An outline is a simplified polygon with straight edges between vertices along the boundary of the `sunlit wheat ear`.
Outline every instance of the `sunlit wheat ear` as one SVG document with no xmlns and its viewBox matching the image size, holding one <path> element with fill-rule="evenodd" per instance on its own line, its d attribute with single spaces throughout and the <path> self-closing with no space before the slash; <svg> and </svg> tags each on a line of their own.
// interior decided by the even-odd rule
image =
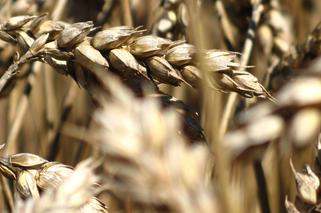
<svg viewBox="0 0 321 213">
<path fill-rule="evenodd" d="M 7 158 L 2 157 L 0 165 L 1 169 L 1 173 L 6 177 L 13 180 L 15 185 L 15 188 L 20 196 L 23 198 L 27 198 L 31 197 L 35 199 L 39 198 L 39 192 L 37 184 L 36 177 L 39 167 L 49 161 L 47 161 L 39 156 L 33 154 L 25 153 L 21 153 L 17 154 L 11 155 Z"/>
<path fill-rule="evenodd" d="M 57 207 L 65 202 L 66 202 L 66 206 L 63 207 L 68 213 L 69 211 L 74 212 L 105 212 L 104 204 L 94 197 L 99 190 L 97 183 L 99 178 L 93 174 L 93 170 L 98 165 L 91 160 L 87 160 L 78 166 L 75 171 L 69 166 L 55 162 L 49 162 L 43 158 L 37 155 L 28 153 L 21 153 L 17 154 L 7 156 L 0 159 L 0 173 L 14 182 L 14 186 L 21 199 L 32 199 L 27 205 L 38 205 L 37 206 L 44 204 L 39 210 L 39 212 L 46 212 L 46 208 L 53 208 L 53 211 L 62 211 Z M 38 200 L 45 200 L 50 198 L 43 198 L 44 195 L 40 192 L 49 193 L 45 196 L 52 196 L 56 193 L 61 198 L 61 194 L 65 193 L 65 200 L 56 200 L 57 203 L 53 204 L 52 205 L 58 205 L 52 207 L 50 203 L 46 204 L 41 201 L 37 204 Z M 87 193 L 85 197 L 84 196 L 85 191 Z M 35 212 L 32 208 L 31 212 Z M 87 186 L 84 188 L 80 187 Z M 89 182 L 87 183 L 87 178 Z"/>
<path fill-rule="evenodd" d="M 112 192 L 120 199 L 128 198 L 142 210 L 159 212 L 161 208 L 169 212 L 211 212 L 215 211 L 216 207 L 212 190 L 205 183 L 205 174 L 207 170 L 207 162 L 209 159 L 208 147 L 204 145 L 192 146 L 187 146 L 180 134 L 180 130 L 179 121 L 176 112 L 171 109 L 166 110 L 162 110 L 160 105 L 154 98 L 137 98 L 127 89 L 117 81 L 110 81 L 111 91 L 111 98 L 107 101 L 103 103 L 103 107 L 95 115 L 95 119 L 101 126 L 97 135 L 98 145 L 106 159 L 104 167 L 106 172 L 109 176 L 106 180 L 107 184 Z"/>
<path fill-rule="evenodd" d="M 242 158 L 248 160 L 254 160 L 261 159 L 265 150 L 269 144 L 271 140 L 279 138 L 282 133 L 284 126 L 284 122 L 279 116 L 275 115 L 270 115 L 254 120 L 248 124 L 238 129 L 231 131 L 227 133 L 224 140 L 226 148 L 231 151 L 232 157 L 235 160 Z M 262 128 L 264 128 L 264 133 L 261 132 Z"/>
<path fill-rule="evenodd" d="M 99 201 L 95 197 L 97 190 L 95 187 L 100 178 L 92 172 L 96 163 L 89 159 L 78 164 L 73 173 L 66 178 L 55 188 L 51 188 L 45 191 L 37 200 L 29 199 L 24 202 L 22 201 L 18 202 L 17 209 L 16 207 L 15 212 L 27 213 L 32 212 L 36 213 L 53 212 L 71 212 L 69 213 L 78 212 L 98 212 L 107 212 L 106 207 Z"/>
<path fill-rule="evenodd" d="M 321 79 L 311 76 L 309 77 L 301 77 L 288 82 L 279 92 L 275 94 L 278 101 L 277 104 L 267 103 L 268 102 L 261 103 L 240 114 L 239 124 L 237 128 L 227 133 L 225 139 L 227 149 L 231 150 L 232 154 L 236 159 L 246 157 L 244 158 L 256 159 L 261 158 L 263 153 L 270 142 L 281 137 L 287 138 L 285 139 L 291 142 L 291 146 L 298 149 L 306 147 L 310 144 L 316 143 L 319 131 L 321 121 L 320 116 L 321 96 L 318 91 L 321 91 Z M 264 131 L 259 131 L 264 128 Z"/>
<path fill-rule="evenodd" d="M 85 69 L 98 78 L 102 78 L 103 74 L 112 70 L 126 79 L 133 80 L 138 77 L 143 81 L 155 79 L 153 83 L 177 86 L 184 84 L 198 88 L 203 75 L 196 67 L 202 66 L 195 56 L 197 49 L 184 41 L 174 41 L 151 35 L 143 35 L 144 30 L 139 27 L 135 28 L 124 26 L 113 27 L 99 32 L 92 37 L 87 36 L 94 28 L 92 21 L 69 24 L 48 19 L 44 15 L 37 16 L 13 17 L 0 28 L 0 39 L 10 42 L 18 42 L 19 46 L 27 52 L 8 70 L 0 83 L 5 85 L 7 81 L 15 75 L 21 65 L 35 59 L 44 61 L 55 68 L 61 73 L 71 75 L 80 85 L 85 86 L 86 82 L 79 82 L 83 73 L 80 69 Z M 244 70 L 249 67 L 241 67 L 237 60 L 237 53 L 218 50 L 198 50 L 207 54 L 201 54 L 207 66 L 203 71 L 209 73 L 211 85 L 220 90 L 228 92 L 236 92 L 245 97 L 259 97 L 273 99 L 270 95 L 252 74 Z"/>
<path fill-rule="evenodd" d="M 208 80 L 213 87 L 223 91 L 232 91 L 237 92 L 241 95 L 245 97 L 255 97 L 253 96 L 261 97 L 265 97 L 270 99 L 274 101 L 274 99 L 265 89 L 258 81 L 256 77 L 250 73 L 246 71 L 241 71 L 246 68 L 250 68 L 252 66 L 248 66 L 242 67 L 237 61 L 237 57 L 238 53 L 225 51 L 215 50 L 210 50 L 205 53 L 205 67 L 209 73 Z"/>
</svg>

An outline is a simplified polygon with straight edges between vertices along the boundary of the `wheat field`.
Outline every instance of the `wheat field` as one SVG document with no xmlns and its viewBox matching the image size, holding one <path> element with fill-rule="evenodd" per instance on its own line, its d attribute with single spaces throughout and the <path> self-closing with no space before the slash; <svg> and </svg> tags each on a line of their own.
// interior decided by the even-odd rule
<svg viewBox="0 0 321 213">
<path fill-rule="evenodd" d="M 29 213 L 87 212 L 132 213 L 140 212 L 201 213 L 321 213 L 320 179 L 321 172 L 321 0 L 20 0 L 0 0 L 0 212 Z"/>
</svg>

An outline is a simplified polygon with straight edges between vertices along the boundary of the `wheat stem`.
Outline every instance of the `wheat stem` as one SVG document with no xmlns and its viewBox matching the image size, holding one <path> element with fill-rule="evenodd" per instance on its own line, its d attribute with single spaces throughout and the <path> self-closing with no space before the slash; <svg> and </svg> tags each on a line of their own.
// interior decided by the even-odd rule
<svg viewBox="0 0 321 213">
<path fill-rule="evenodd" d="M 133 26 L 132 14 L 131 13 L 130 4 L 129 0 L 122 0 L 120 1 L 122 9 L 124 16 L 124 21 L 125 25 L 129 26 Z"/>
<path fill-rule="evenodd" d="M 13 196 L 9 187 L 8 180 L 6 180 L 1 174 L 0 176 L 1 185 L 2 191 L 3 196 L 4 194 L 4 199 L 6 203 L 7 206 L 8 204 L 8 209 L 11 213 L 14 208 L 14 205 Z"/>
<path fill-rule="evenodd" d="M 33 65 L 33 66 L 29 75 L 27 81 L 24 86 L 24 90 L 22 96 L 19 101 L 17 105 L 16 113 L 9 132 L 6 143 L 7 144 L 6 149 L 6 153 L 16 153 L 17 149 L 16 150 L 17 145 L 16 143 L 17 137 L 20 131 L 27 109 L 29 102 L 29 98 L 32 90 L 33 84 L 34 86 L 36 76 L 40 71 L 40 66 L 43 65 L 39 62 L 38 62 Z"/>
<path fill-rule="evenodd" d="M 240 61 L 241 66 L 245 66 L 248 64 L 249 60 L 252 50 L 254 44 L 255 30 L 260 20 L 263 10 L 264 9 L 262 4 L 261 1 L 258 1 L 257 5 L 253 5 L 253 9 L 252 14 L 251 23 L 248 30 L 247 34 L 247 38 L 245 41 L 242 53 L 241 62 Z M 221 124 L 219 132 L 219 137 L 222 139 L 224 135 L 227 130 L 229 121 L 234 113 L 235 105 L 237 101 L 237 93 L 230 93 L 228 97 L 227 104 L 223 113 Z"/>
<path fill-rule="evenodd" d="M 257 182 L 257 184 L 259 199 L 261 208 L 261 212 L 264 213 L 269 213 L 271 212 L 268 197 L 267 184 L 263 169 L 262 162 L 259 160 L 258 160 L 254 162 L 254 169 Z"/>
<path fill-rule="evenodd" d="M 61 111 L 60 116 L 55 125 L 55 128 L 51 136 L 49 136 L 49 150 L 47 159 L 51 161 L 53 161 L 56 157 L 58 153 L 59 149 L 60 140 L 61 134 L 61 130 L 71 111 L 74 101 L 77 96 L 79 90 L 78 86 L 74 83 L 72 83 L 69 88 L 66 96 L 63 102 L 62 113 Z"/>
</svg>

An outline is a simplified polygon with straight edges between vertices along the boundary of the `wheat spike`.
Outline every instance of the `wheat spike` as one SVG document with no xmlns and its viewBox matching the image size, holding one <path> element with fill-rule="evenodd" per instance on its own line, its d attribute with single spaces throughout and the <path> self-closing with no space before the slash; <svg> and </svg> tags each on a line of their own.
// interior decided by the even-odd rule
<svg viewBox="0 0 321 213">
<path fill-rule="evenodd" d="M 36 17 L 31 17 L 25 16 L 22 22 L 13 22 L 17 19 L 23 19 L 20 17 L 14 17 L 9 19 L 7 23 L 11 23 L 9 28 L 3 25 L 0 30 L 5 40 L 9 41 L 17 39 L 17 32 L 33 32 L 32 37 L 25 35 L 29 40 L 33 39 L 33 42 L 20 46 L 30 47 L 26 53 L 10 67 L 6 73 L 2 77 L 0 83 L 0 91 L 3 88 L 7 81 L 13 77 L 21 65 L 30 61 L 43 59 L 51 65 L 58 67 L 54 60 L 65 61 L 68 63 L 74 62 L 99 77 L 103 72 L 107 72 L 112 69 L 127 79 L 133 76 L 140 76 L 145 79 L 148 78 L 145 69 L 150 71 L 150 75 L 160 83 L 171 84 L 169 85 L 177 86 L 185 82 L 189 85 L 196 86 L 198 81 L 203 75 L 201 73 L 193 74 L 197 78 L 191 78 L 186 73 L 186 66 L 198 66 L 199 62 L 196 60 L 194 47 L 182 41 L 173 41 L 150 35 L 145 36 L 141 34 L 144 32 L 139 28 L 134 28 L 123 26 L 116 27 L 101 31 L 92 37 L 87 36 L 94 29 L 92 22 L 83 22 L 71 24 L 64 24 L 50 20 L 46 20 L 43 15 L 40 22 Z M 252 74 L 246 71 L 238 72 L 237 69 L 245 69 L 237 61 L 237 53 L 219 50 L 205 51 L 204 57 L 207 67 L 206 72 L 209 72 L 209 79 L 212 85 L 221 90 L 231 92 L 236 92 L 245 97 L 253 97 L 255 96 L 267 98 L 272 97 L 268 93 Z M 72 74 L 76 82 L 81 74 L 76 68 L 72 64 L 67 74 Z M 113 57 L 114 64 L 111 69 L 108 65 L 108 61 L 111 61 L 110 57 Z M 125 53 L 123 55 L 115 54 L 116 47 Z M 114 60 L 122 61 L 124 65 L 120 66 Z M 106 51 L 114 51 L 112 55 L 103 53 Z M 64 66 L 62 62 L 58 65 Z M 181 75 L 184 69 L 185 74 Z M 193 73 L 197 72 L 194 68 Z"/>
</svg>

